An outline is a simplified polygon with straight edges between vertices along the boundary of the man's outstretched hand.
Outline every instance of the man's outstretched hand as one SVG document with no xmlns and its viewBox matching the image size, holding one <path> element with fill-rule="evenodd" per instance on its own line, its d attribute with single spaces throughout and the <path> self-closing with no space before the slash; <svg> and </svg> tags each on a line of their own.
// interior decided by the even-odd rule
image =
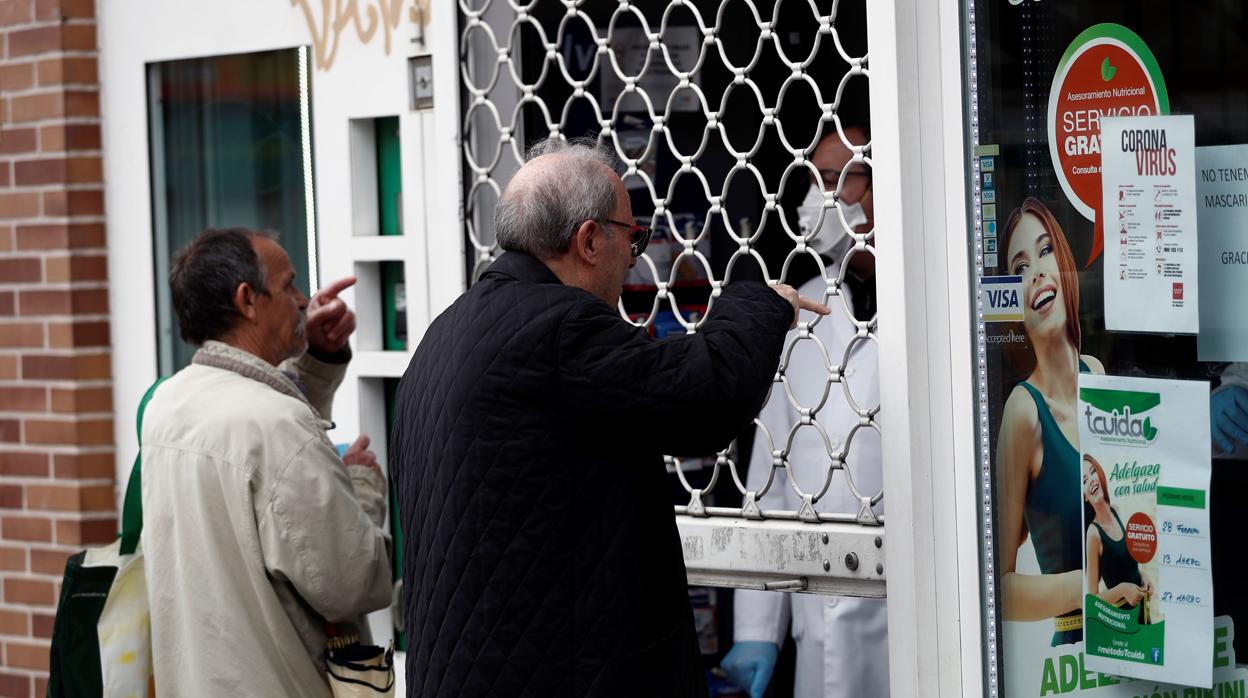
<svg viewBox="0 0 1248 698">
<path fill-rule="evenodd" d="M 350 336 L 356 329 L 356 315 L 338 295 L 355 284 L 357 280 L 355 276 L 348 276 L 334 281 L 317 291 L 310 300 L 307 308 L 306 331 L 309 348 L 321 355 L 334 355 L 345 347 Z"/>
<path fill-rule="evenodd" d="M 790 329 L 796 328 L 798 322 L 800 310 L 808 310 L 824 316 L 831 314 L 830 308 L 818 302 L 800 295 L 794 288 L 786 284 L 776 284 L 770 287 L 793 306 L 793 319 L 790 325 Z"/>
</svg>

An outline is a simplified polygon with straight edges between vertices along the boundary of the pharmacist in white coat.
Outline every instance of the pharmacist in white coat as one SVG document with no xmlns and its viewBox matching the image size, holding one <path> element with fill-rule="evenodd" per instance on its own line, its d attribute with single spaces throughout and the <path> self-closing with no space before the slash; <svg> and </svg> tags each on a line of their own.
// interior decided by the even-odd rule
<svg viewBox="0 0 1248 698">
<path fill-rule="evenodd" d="M 889 695 L 886 608 L 884 600 L 746 590 L 735 591 L 735 644 L 723 661 L 723 668 L 755 698 L 762 698 L 773 673 L 780 648 L 791 631 L 797 650 L 794 698 L 882 698 Z M 834 191 L 844 169 L 850 168 L 840 191 L 847 223 L 858 233 L 872 229 L 870 174 L 861 164 L 851 164 L 852 153 L 834 132 L 823 139 L 811 159 L 822 175 L 823 186 L 813 186 L 799 210 L 804 231 L 813 229 L 825 204 L 823 190 Z M 765 486 L 773 460 L 772 448 L 781 451 L 799 414 L 778 384 L 759 416 L 775 443 L 770 444 L 761 430 L 756 433 L 747 480 L 748 490 L 757 492 Z M 828 377 L 823 355 L 811 340 L 803 340 L 790 355 L 786 375 L 798 405 L 817 405 Z M 869 496 L 882 491 L 881 446 L 878 432 L 867 428 L 854 435 L 845 459 L 859 493 Z M 805 492 L 817 491 L 825 479 L 829 460 L 826 447 L 813 428 L 800 428 L 787 459 L 799 484 Z M 849 353 L 843 377 L 856 401 L 864 407 L 879 405 L 878 351 L 874 341 L 858 341 Z M 874 265 L 870 252 L 860 252 L 851 257 L 841 291 L 858 318 L 865 319 L 874 316 Z M 827 402 L 815 417 L 827 433 L 833 452 L 840 452 L 859 417 L 845 399 L 843 384 L 833 382 Z M 853 240 L 844 230 L 830 203 L 813 245 L 823 258 L 829 278 L 836 278 Z M 858 328 L 833 297 L 833 315 L 821 318 L 814 330 L 833 365 L 840 364 Z M 818 511 L 857 514 L 861 506 L 839 472 L 817 507 Z M 761 509 L 799 510 L 801 504 L 782 467 L 759 504 Z M 800 294 L 821 299 L 827 285 L 818 275 L 801 287 Z M 850 126 L 845 134 L 855 146 L 870 139 L 865 129 Z M 873 511 L 882 515 L 882 501 Z"/>
</svg>

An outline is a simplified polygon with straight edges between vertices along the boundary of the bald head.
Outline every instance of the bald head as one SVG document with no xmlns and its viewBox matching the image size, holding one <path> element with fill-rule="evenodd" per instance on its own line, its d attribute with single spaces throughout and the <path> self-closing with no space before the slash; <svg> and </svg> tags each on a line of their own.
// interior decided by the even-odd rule
<svg viewBox="0 0 1248 698">
<path fill-rule="evenodd" d="M 612 151 L 586 138 L 565 142 L 556 137 L 550 137 L 538 143 L 529 151 L 528 159 L 507 185 L 496 209 L 495 224 L 498 243 L 505 250 L 522 251 L 544 260 L 567 252 L 573 231 L 586 220 L 599 220 L 609 217 L 617 205 L 620 182 L 616 174 L 617 162 Z"/>
</svg>

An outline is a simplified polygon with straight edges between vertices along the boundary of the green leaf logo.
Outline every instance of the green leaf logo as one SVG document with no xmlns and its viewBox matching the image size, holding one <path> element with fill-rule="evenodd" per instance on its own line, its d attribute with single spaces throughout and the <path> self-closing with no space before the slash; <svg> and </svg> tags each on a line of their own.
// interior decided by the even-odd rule
<svg viewBox="0 0 1248 698">
<path fill-rule="evenodd" d="M 1158 429 L 1151 425 L 1151 419 L 1147 416 L 1143 422 L 1143 436 L 1147 441 L 1151 441 L 1155 439 L 1157 435 Z"/>
<path fill-rule="evenodd" d="M 1116 67 L 1110 65 L 1108 56 L 1106 56 L 1101 65 L 1101 76 L 1104 82 L 1110 82 L 1116 73 L 1117 69 Z"/>
</svg>

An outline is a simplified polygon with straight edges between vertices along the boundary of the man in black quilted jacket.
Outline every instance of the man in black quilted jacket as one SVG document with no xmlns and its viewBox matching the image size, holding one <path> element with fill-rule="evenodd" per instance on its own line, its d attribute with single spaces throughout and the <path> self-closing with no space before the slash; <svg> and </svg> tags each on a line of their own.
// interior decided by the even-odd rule
<svg viewBox="0 0 1248 698">
<path fill-rule="evenodd" d="M 629 200 L 611 153 L 591 143 L 540 142 L 506 188 L 497 206 L 496 235 L 504 252 L 471 288 L 429 326 L 399 386 L 392 455 L 405 542 L 404 597 L 408 637 L 407 684 L 409 695 L 431 698 L 477 697 L 702 696 L 707 694 L 686 587 L 686 573 L 661 454 L 700 455 L 722 449 L 758 412 L 777 368 L 785 336 L 800 307 L 824 314 L 829 310 L 786 287 L 736 281 L 715 298 L 698 333 L 657 340 L 620 318 L 616 308 L 626 274 L 648 242 L 648 230 L 635 227 Z"/>
</svg>

